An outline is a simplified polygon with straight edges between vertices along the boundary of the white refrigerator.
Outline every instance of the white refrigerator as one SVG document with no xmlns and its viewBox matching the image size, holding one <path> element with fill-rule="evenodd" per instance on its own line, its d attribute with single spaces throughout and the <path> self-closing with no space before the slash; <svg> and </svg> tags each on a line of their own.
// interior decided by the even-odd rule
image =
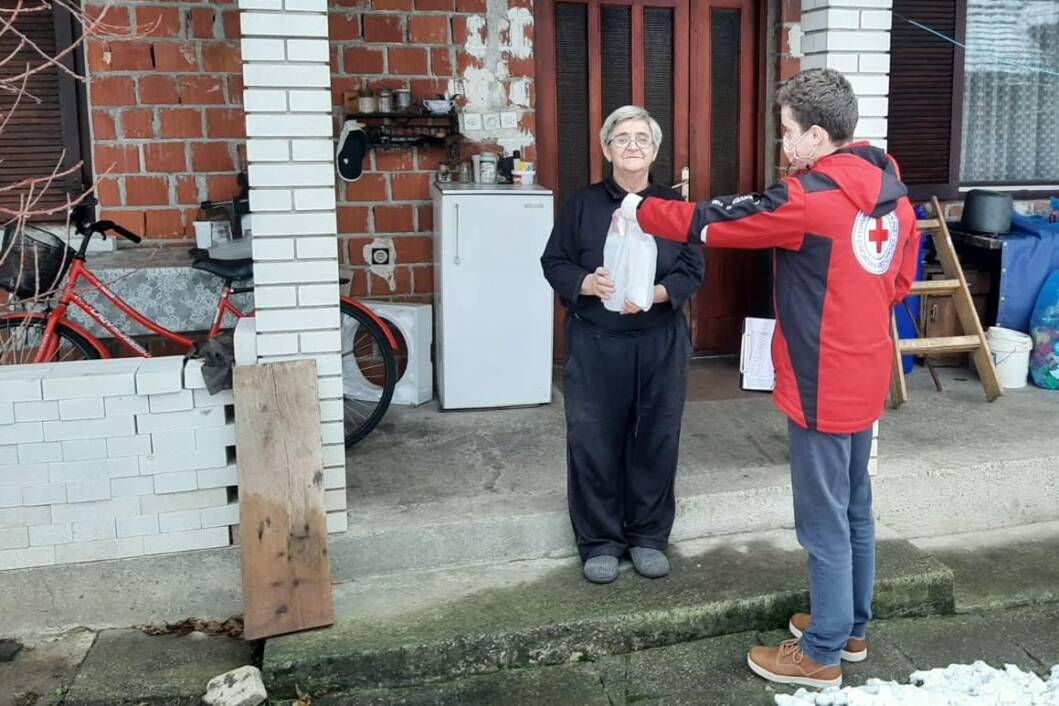
<svg viewBox="0 0 1059 706">
<path fill-rule="evenodd" d="M 470 409 L 545 404 L 551 402 L 553 310 L 553 293 L 542 273 L 540 258 L 553 225 L 553 193 L 538 185 L 494 185 L 454 183 L 433 184 L 436 374 L 441 409 Z"/>
</svg>

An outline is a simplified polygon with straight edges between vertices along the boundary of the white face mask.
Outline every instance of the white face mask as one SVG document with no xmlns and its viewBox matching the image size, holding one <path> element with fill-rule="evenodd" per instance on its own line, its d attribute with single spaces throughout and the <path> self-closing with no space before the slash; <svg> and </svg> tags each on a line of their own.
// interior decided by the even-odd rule
<svg viewBox="0 0 1059 706">
<path fill-rule="evenodd" d="M 815 144 L 809 154 L 804 156 L 798 154 L 797 148 L 804 138 L 810 134 L 808 130 L 792 143 L 788 136 L 784 136 L 783 141 L 783 149 L 790 163 L 791 170 L 795 171 L 807 168 L 812 165 L 817 150 L 819 146 Z M 810 129 L 815 126 L 810 126 Z"/>
</svg>

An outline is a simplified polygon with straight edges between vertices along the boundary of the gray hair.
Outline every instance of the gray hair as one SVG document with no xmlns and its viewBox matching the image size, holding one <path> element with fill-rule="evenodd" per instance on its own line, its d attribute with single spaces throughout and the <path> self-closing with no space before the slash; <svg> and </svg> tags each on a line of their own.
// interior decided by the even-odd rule
<svg viewBox="0 0 1059 706">
<path fill-rule="evenodd" d="M 776 104 L 789 107 L 793 117 L 804 132 L 814 125 L 823 128 L 834 143 L 843 144 L 852 137 L 858 121 L 858 105 L 855 93 L 848 79 L 836 69 L 805 69 L 784 84 L 777 93 Z"/>
<path fill-rule="evenodd" d="M 600 131 L 601 146 L 605 151 L 609 145 L 614 131 L 619 124 L 631 120 L 643 120 L 649 125 L 652 139 L 656 151 L 661 147 L 663 135 L 660 125 L 644 108 L 632 105 L 626 105 L 614 110 L 606 119 Z"/>
</svg>

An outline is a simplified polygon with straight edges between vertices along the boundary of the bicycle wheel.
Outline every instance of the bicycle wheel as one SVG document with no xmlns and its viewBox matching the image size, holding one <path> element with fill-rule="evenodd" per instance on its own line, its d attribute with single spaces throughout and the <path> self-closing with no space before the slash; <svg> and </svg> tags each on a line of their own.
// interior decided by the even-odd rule
<svg viewBox="0 0 1059 706">
<path fill-rule="evenodd" d="M 341 302 L 341 323 L 345 445 L 352 447 L 374 429 L 384 415 L 390 403 L 397 380 L 397 374 L 394 352 L 381 328 L 366 314 L 347 302 Z"/>
<path fill-rule="evenodd" d="M 11 365 L 33 363 L 40 348 L 47 321 L 41 318 L 28 315 L 18 315 L 0 319 L 0 365 Z M 60 362 L 97 359 L 101 357 L 97 349 L 83 336 L 64 325 L 60 325 L 56 330 L 59 342 L 56 352 L 49 362 Z"/>
</svg>

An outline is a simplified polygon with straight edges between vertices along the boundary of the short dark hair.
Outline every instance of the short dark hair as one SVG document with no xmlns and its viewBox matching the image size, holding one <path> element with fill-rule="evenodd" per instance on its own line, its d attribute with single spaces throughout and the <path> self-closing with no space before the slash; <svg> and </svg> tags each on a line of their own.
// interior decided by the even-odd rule
<svg viewBox="0 0 1059 706">
<path fill-rule="evenodd" d="M 845 76 L 837 70 L 826 68 L 804 70 L 796 75 L 780 88 L 775 101 L 780 107 L 787 106 L 798 124 L 803 130 L 808 130 L 813 124 L 825 129 L 834 143 L 843 143 L 852 138 L 859 117 L 857 99 L 851 84 Z"/>
</svg>

